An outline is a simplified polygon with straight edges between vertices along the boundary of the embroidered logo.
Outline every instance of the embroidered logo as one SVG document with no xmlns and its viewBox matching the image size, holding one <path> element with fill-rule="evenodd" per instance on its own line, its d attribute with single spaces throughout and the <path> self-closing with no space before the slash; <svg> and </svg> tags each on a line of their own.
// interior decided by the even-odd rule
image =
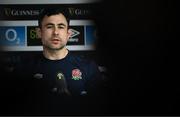
<svg viewBox="0 0 180 117">
<path fill-rule="evenodd" d="M 62 73 L 58 73 L 57 75 L 57 79 L 60 80 L 64 78 L 64 75 Z"/>
<path fill-rule="evenodd" d="M 74 80 L 78 80 L 82 79 L 82 74 L 80 70 L 78 69 L 73 69 L 72 72 L 72 79 Z"/>
<path fill-rule="evenodd" d="M 84 91 L 84 90 L 80 92 L 80 95 L 87 95 L 87 91 Z"/>
<path fill-rule="evenodd" d="M 37 79 L 42 79 L 43 78 L 43 74 L 39 73 L 36 73 L 36 75 L 35 73 L 33 77 Z"/>
</svg>

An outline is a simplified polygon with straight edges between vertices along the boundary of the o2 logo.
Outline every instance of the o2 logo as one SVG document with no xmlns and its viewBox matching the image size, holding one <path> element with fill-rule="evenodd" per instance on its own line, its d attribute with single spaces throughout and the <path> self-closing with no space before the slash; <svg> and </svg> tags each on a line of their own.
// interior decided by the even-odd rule
<svg viewBox="0 0 180 117">
<path fill-rule="evenodd" d="M 25 44 L 25 27 L 23 26 L 15 26 L 17 27 L 13 26 L 4 26 L 2 27 L 1 25 L 0 30 L 0 45 L 3 46 L 24 46 Z"/>
<path fill-rule="evenodd" d="M 19 40 L 21 40 L 17 37 L 17 33 L 15 29 L 8 29 L 5 33 L 5 39 L 6 39 L 11 42 L 16 41 L 17 44 L 19 44 Z"/>
</svg>

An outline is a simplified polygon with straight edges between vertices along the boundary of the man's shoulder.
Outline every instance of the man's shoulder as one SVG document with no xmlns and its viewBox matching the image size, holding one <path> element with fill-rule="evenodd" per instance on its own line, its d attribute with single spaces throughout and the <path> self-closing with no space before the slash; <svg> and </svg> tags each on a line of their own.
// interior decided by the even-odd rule
<svg viewBox="0 0 180 117">
<path fill-rule="evenodd" d="M 81 69 L 85 71 L 87 76 L 91 78 L 92 77 L 96 78 L 95 77 L 95 76 L 100 77 L 100 73 L 101 75 L 99 68 L 99 66 L 94 59 L 90 58 L 86 57 L 88 56 L 81 55 L 71 54 L 69 58 L 70 58 L 70 62 L 74 65 L 72 66 L 76 66 Z"/>
<path fill-rule="evenodd" d="M 91 58 L 86 57 L 88 56 L 83 55 L 79 55 L 72 53 L 70 53 L 69 58 L 70 61 L 72 61 L 82 64 L 86 64 L 86 65 L 94 63 L 92 64 L 96 64 L 96 62 Z"/>
<path fill-rule="evenodd" d="M 16 67 L 16 71 L 19 72 L 24 73 L 28 72 L 28 73 L 35 68 L 38 62 L 41 61 L 42 56 L 40 55 L 42 54 L 37 54 L 33 55 L 25 56 L 21 57 L 21 59 L 17 66 Z"/>
</svg>

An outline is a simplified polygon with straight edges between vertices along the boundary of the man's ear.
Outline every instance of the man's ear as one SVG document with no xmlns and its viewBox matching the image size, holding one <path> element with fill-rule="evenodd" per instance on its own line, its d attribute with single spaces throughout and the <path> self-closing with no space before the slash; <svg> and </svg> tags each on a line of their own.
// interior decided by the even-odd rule
<svg viewBox="0 0 180 117">
<path fill-rule="evenodd" d="M 72 29 L 68 29 L 68 33 L 67 31 L 68 35 L 68 40 L 71 36 L 72 34 Z"/>
<path fill-rule="evenodd" d="M 36 34 L 38 38 L 41 38 L 41 29 L 40 28 L 36 28 Z"/>
</svg>

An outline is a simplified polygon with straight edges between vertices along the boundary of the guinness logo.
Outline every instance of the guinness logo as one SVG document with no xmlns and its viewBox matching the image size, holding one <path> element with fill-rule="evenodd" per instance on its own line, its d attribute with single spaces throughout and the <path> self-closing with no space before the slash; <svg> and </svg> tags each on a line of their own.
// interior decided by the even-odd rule
<svg viewBox="0 0 180 117">
<path fill-rule="evenodd" d="M 72 15 L 80 16 L 85 15 L 90 13 L 91 12 L 87 9 L 83 9 L 75 8 L 67 8 L 69 9 L 69 13 Z"/>
<path fill-rule="evenodd" d="M 40 12 L 40 10 L 24 10 L 26 9 L 20 10 L 8 8 L 5 8 L 4 11 L 6 16 L 38 16 Z"/>
</svg>

